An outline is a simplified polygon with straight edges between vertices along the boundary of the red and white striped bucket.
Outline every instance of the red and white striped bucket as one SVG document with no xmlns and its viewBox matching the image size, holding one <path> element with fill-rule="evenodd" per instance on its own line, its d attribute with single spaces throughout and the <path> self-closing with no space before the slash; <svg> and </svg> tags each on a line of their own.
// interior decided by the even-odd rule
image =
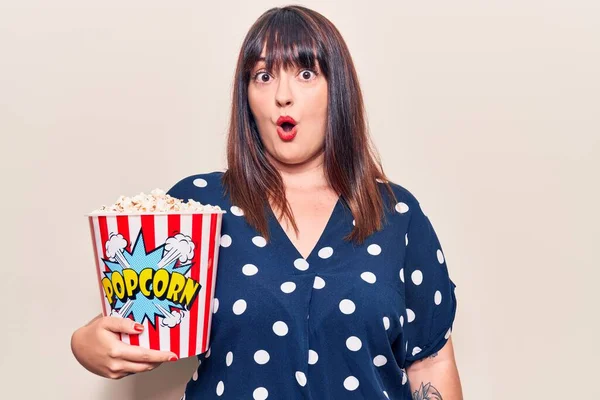
<svg viewBox="0 0 600 400">
<path fill-rule="evenodd" d="M 144 331 L 138 335 L 121 334 L 121 340 L 126 343 L 151 349 L 174 352 L 180 358 L 192 356 L 206 352 L 209 346 L 222 217 L 225 211 L 211 211 L 209 212 L 126 214 L 88 214 L 103 312 L 104 316 L 114 316 L 128 318 L 144 325 Z"/>
</svg>

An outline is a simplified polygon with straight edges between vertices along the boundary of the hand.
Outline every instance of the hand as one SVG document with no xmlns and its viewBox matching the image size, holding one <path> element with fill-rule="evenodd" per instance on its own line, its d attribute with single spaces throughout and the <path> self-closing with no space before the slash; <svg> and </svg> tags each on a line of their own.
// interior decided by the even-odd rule
<svg viewBox="0 0 600 400">
<path fill-rule="evenodd" d="M 126 344 L 120 340 L 119 333 L 140 334 L 143 329 L 143 325 L 138 324 L 128 318 L 123 318 L 99 315 L 84 326 L 74 332 L 71 339 L 71 349 L 78 362 L 92 373 L 111 379 L 118 379 L 134 373 L 149 371 L 157 367 L 164 362 L 177 360 L 177 356 L 171 352 L 152 350 Z"/>
</svg>

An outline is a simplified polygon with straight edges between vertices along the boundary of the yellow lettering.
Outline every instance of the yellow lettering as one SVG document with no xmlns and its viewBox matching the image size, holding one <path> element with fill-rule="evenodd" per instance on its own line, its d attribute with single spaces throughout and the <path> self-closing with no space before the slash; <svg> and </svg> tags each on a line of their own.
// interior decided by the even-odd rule
<svg viewBox="0 0 600 400">
<path fill-rule="evenodd" d="M 110 279 L 106 277 L 102 279 L 102 283 L 107 299 L 108 300 L 110 305 L 112 305 L 114 301 L 113 294 L 114 293 L 112 285 Z"/>
<path fill-rule="evenodd" d="M 116 272 L 113 272 L 111 276 L 112 284 L 114 291 L 115 295 L 121 300 L 123 300 L 125 295 L 125 289 L 123 277 L 120 273 Z"/>
<path fill-rule="evenodd" d="M 190 278 L 188 278 L 184 288 L 179 302 L 188 306 L 188 309 L 191 305 L 191 304 L 195 299 L 198 293 L 200 288 L 200 284 L 196 281 Z"/>
<path fill-rule="evenodd" d="M 139 274 L 133 269 L 125 269 L 121 272 L 113 272 L 110 279 L 106 277 L 102 279 L 101 284 L 103 288 L 107 299 L 110 305 L 114 305 L 117 299 L 123 301 L 134 298 L 139 291 L 147 298 L 151 299 L 155 297 L 161 299 L 168 299 L 179 304 L 187 306 L 189 308 L 195 300 L 202 286 L 196 281 L 190 278 L 186 278 L 183 274 L 175 272 L 170 273 L 164 269 L 155 270 L 151 268 L 147 268 L 142 270 Z"/>
<path fill-rule="evenodd" d="M 151 287 L 148 286 L 148 282 L 152 280 L 154 270 L 151 268 L 147 268 L 143 270 L 142 270 L 139 276 L 139 287 L 141 292 L 144 296 L 148 298 L 152 298 Z"/>
<path fill-rule="evenodd" d="M 178 302 L 179 295 L 183 289 L 185 284 L 185 280 L 186 280 L 185 276 L 179 273 L 174 272 L 171 275 L 168 292 L 167 293 L 166 298 L 175 302 Z"/>
<path fill-rule="evenodd" d="M 164 295 L 168 288 L 169 278 L 169 272 L 163 269 L 160 269 L 155 272 L 153 280 L 153 289 L 154 295 L 158 298 L 164 299 Z"/>
<path fill-rule="evenodd" d="M 134 270 L 130 269 L 124 269 L 123 274 L 125 285 L 126 294 L 128 298 L 133 298 L 136 293 L 137 293 L 138 289 L 138 275 Z"/>
</svg>

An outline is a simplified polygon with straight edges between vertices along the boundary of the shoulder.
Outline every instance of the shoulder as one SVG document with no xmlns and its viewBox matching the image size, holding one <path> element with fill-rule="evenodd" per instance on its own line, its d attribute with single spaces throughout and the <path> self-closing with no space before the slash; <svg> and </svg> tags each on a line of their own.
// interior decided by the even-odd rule
<svg viewBox="0 0 600 400">
<path fill-rule="evenodd" d="M 213 172 L 201 173 L 192 175 L 182 178 L 171 187 L 167 192 L 170 196 L 186 201 L 190 199 L 206 204 L 213 204 L 220 203 L 225 196 L 222 183 L 222 177 L 225 172 L 219 171 L 211 171 Z"/>
<path fill-rule="evenodd" d="M 397 202 L 394 208 L 394 214 L 398 217 L 394 219 L 404 228 L 401 229 L 412 232 L 413 239 L 424 241 L 429 241 L 437 235 L 428 215 L 426 215 L 419 199 L 414 193 L 405 187 L 395 183 L 389 182 L 397 198 Z"/>
<path fill-rule="evenodd" d="M 414 193 L 408 189 L 404 186 L 390 180 L 386 181 L 390 186 L 396 198 L 394 206 L 397 212 L 402 214 L 410 210 L 419 208 L 419 201 Z M 380 190 L 383 194 L 387 192 L 383 183 L 379 183 Z"/>
<path fill-rule="evenodd" d="M 412 229 L 414 231 L 422 230 L 428 232 L 432 228 L 428 217 L 424 212 L 421 205 L 420 198 L 416 195 L 414 190 L 409 190 L 406 186 L 387 180 L 396 198 L 395 204 L 388 208 L 388 215 L 390 223 L 398 228 L 403 233 L 407 232 L 410 226 L 417 227 Z M 385 185 L 380 184 L 382 192 L 387 192 Z"/>
</svg>

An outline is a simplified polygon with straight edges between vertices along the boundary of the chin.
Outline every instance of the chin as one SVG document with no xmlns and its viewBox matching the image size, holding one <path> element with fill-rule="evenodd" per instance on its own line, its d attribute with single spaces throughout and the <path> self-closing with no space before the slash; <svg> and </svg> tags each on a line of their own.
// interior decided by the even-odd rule
<svg viewBox="0 0 600 400">
<path fill-rule="evenodd" d="M 275 158 L 280 162 L 286 164 L 293 165 L 300 164 L 306 161 L 306 157 L 305 157 L 298 155 L 299 156 L 291 155 L 287 156 L 281 155 L 279 155 Z"/>
<path fill-rule="evenodd" d="M 295 149 L 291 149 L 279 149 L 275 152 L 274 157 L 278 162 L 292 165 L 296 164 L 300 164 L 308 160 L 309 156 L 303 152 L 300 152 Z"/>
</svg>

